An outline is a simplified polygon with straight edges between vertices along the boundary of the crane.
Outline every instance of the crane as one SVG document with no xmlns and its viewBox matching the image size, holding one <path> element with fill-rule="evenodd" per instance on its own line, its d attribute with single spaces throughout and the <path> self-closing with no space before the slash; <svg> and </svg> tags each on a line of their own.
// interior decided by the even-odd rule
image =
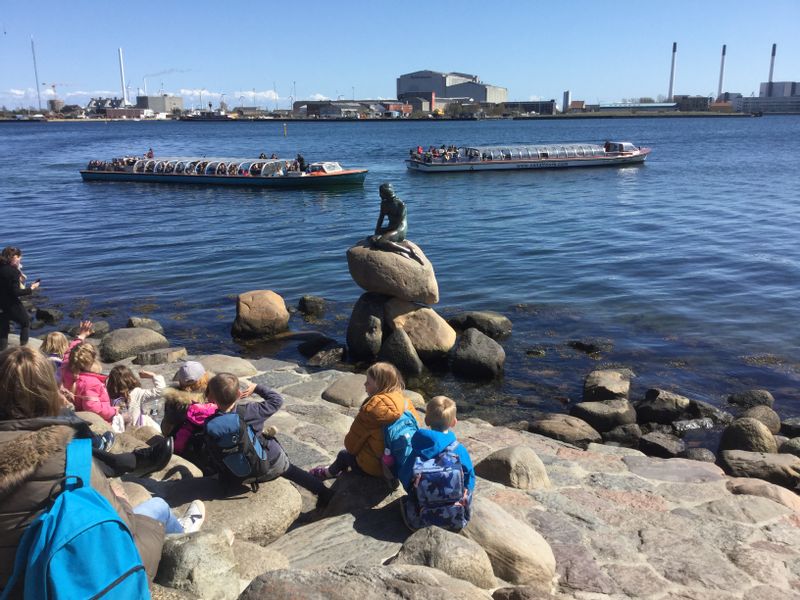
<svg viewBox="0 0 800 600">
<path fill-rule="evenodd" d="M 53 93 L 53 98 L 57 99 L 56 86 L 68 86 L 72 84 L 68 83 L 47 83 L 43 82 L 41 85 L 44 87 L 48 86 L 52 89 Z"/>
</svg>

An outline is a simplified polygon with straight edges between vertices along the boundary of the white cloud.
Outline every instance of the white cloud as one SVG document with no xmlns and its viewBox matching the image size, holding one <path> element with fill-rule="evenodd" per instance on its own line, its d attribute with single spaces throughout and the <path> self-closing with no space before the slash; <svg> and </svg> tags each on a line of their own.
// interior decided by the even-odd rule
<svg viewBox="0 0 800 600">
<path fill-rule="evenodd" d="M 310 94 L 309 99 L 313 101 L 321 101 L 330 100 L 330 98 L 322 94 L 318 93 L 315 93 L 311 95 Z"/>
<path fill-rule="evenodd" d="M 26 95 L 33 90 L 27 89 L 28 90 L 17 89 L 11 88 L 6 93 L 10 96 L 16 98 L 22 98 L 26 96 Z"/>
</svg>

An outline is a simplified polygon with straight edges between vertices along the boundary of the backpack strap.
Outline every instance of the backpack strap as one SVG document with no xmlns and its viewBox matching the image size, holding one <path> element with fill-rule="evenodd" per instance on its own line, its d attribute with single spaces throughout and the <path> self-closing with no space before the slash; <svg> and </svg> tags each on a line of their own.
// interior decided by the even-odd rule
<svg viewBox="0 0 800 600">
<path fill-rule="evenodd" d="M 90 484 L 92 459 L 91 444 L 91 440 L 86 438 L 74 439 L 66 446 L 66 459 L 65 476 L 66 480 L 64 484 L 65 489 L 76 489 L 84 486 L 88 487 Z"/>
<path fill-rule="evenodd" d="M 459 442 L 455 439 L 452 443 L 447 446 L 444 450 L 444 452 L 455 453 L 459 445 Z"/>
</svg>

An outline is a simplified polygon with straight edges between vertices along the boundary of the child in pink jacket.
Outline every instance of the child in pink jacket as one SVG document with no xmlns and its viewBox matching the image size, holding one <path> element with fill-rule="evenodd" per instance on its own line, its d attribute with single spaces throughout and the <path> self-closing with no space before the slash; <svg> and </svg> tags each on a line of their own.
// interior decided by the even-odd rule
<svg viewBox="0 0 800 600">
<path fill-rule="evenodd" d="M 120 410 L 112 405 L 105 385 L 106 376 L 92 371 L 97 359 L 97 351 L 93 344 L 84 341 L 85 337 L 92 331 L 92 324 L 88 321 L 83 321 L 77 339 L 71 343 L 62 366 L 62 386 L 74 395 L 73 401 L 76 411 L 88 411 L 96 413 L 109 423 Z"/>
</svg>

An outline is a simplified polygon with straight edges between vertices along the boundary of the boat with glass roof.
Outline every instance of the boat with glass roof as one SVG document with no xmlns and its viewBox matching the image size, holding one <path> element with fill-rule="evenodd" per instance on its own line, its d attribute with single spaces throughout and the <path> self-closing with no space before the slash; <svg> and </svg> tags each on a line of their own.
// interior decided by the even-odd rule
<svg viewBox="0 0 800 600">
<path fill-rule="evenodd" d="M 223 158 L 195 157 L 148 157 L 128 156 L 105 161 L 93 160 L 80 173 L 84 181 L 141 182 L 293 188 L 315 188 L 344 185 L 363 185 L 367 169 L 345 169 L 338 162 L 328 161 L 311 163 L 302 171 L 297 160 L 287 159 Z"/>
<path fill-rule="evenodd" d="M 410 157 L 405 161 L 409 170 L 428 173 L 536 169 L 601 166 L 619 166 L 643 163 L 651 151 L 650 148 L 639 147 L 629 142 L 612 142 L 608 141 L 602 144 L 590 143 L 559 143 L 530 145 L 476 146 L 430 148 L 427 152 L 420 147 L 411 150 Z"/>
</svg>

